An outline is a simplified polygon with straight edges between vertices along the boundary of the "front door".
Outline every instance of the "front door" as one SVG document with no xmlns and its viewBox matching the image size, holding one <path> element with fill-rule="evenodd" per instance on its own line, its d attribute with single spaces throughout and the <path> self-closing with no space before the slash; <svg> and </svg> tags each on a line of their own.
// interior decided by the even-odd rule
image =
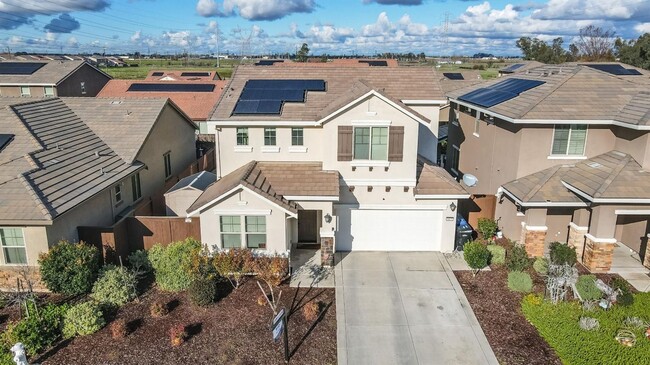
<svg viewBox="0 0 650 365">
<path fill-rule="evenodd" d="M 305 243 L 316 243 L 318 234 L 318 211 L 314 210 L 298 210 L 298 242 Z"/>
</svg>

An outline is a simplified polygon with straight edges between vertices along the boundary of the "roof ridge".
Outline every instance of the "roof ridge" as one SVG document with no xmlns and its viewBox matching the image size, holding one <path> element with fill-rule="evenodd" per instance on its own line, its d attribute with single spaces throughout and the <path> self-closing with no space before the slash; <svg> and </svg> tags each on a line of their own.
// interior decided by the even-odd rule
<svg viewBox="0 0 650 365">
<path fill-rule="evenodd" d="M 600 197 L 609 187 L 615 179 L 622 171 L 625 168 L 632 158 L 628 153 L 626 155 L 622 162 L 617 164 L 615 168 L 600 187 L 594 194 L 594 198 Z M 606 154 L 609 155 L 609 152 Z"/>
<path fill-rule="evenodd" d="M 219 106 L 225 97 L 226 93 L 229 91 L 231 87 L 230 87 L 237 74 L 238 70 L 241 65 L 237 65 L 239 66 L 235 67 L 228 82 L 226 84 L 217 101 L 214 105 L 212 109 L 209 113 L 207 119 L 208 120 L 212 119 L 212 117 L 216 112 L 217 107 Z"/>
<path fill-rule="evenodd" d="M 529 192 L 522 200 L 523 201 L 527 201 L 533 197 L 541 188 L 545 184 L 549 181 L 562 166 L 558 164 L 548 169 L 549 171 L 546 172 L 543 177 Z"/>
</svg>

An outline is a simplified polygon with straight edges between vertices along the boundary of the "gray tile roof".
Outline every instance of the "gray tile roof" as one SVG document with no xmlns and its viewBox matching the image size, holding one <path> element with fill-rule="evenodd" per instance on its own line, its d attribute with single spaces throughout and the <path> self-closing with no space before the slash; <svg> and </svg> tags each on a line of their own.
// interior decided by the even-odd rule
<svg viewBox="0 0 650 365">
<path fill-rule="evenodd" d="M 48 61 L 46 60 L 34 60 L 24 61 L 10 60 L 9 62 L 27 62 L 31 63 L 35 62 L 40 63 L 45 63 L 45 65 L 31 75 L 0 75 L 0 85 L 5 84 L 22 84 L 26 85 L 33 84 L 47 84 L 56 85 L 77 69 L 83 65 L 86 61 L 74 60 L 75 61 L 67 60 Z"/>
<path fill-rule="evenodd" d="M 314 67 L 308 66 L 276 67 L 264 67 L 243 65 L 237 68 L 232 77 L 231 82 L 222 95 L 221 99 L 212 114 L 209 120 L 248 121 L 260 120 L 267 121 L 283 120 L 312 121 L 320 119 L 364 94 L 363 90 L 376 90 L 393 100 L 445 100 L 444 94 L 440 86 L 438 73 L 432 67 L 398 67 L 394 68 L 376 67 Z M 252 79 L 321 79 L 326 81 L 327 92 L 308 92 L 304 103 L 285 103 L 280 116 L 267 115 L 259 116 L 235 116 L 231 115 L 246 82 Z"/>
<path fill-rule="evenodd" d="M 207 187 L 214 183 L 216 180 L 216 175 L 213 173 L 207 171 L 204 171 L 191 175 L 182 179 L 166 192 L 165 195 L 181 189 L 188 188 L 200 191 L 205 191 Z"/>
</svg>

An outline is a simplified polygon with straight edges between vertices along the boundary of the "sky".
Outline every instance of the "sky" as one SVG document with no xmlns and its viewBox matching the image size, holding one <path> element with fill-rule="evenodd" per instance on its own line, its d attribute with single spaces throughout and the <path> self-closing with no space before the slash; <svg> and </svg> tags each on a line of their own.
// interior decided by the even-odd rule
<svg viewBox="0 0 650 365">
<path fill-rule="evenodd" d="M 314 55 L 328 54 L 337 55 L 363 54 L 370 55 L 387 52 L 423 52 L 428 55 L 472 55 L 479 52 L 516 56 L 520 54 L 514 43 L 522 35 L 548 40 L 563 36 L 566 47 L 574 41 L 580 28 L 591 24 L 613 30 L 623 39 L 633 39 L 650 30 L 650 0 L 513 0 L 509 1 L 437 0 L 0 0 L 0 46 L 4 50 L 47 53 L 125 53 L 130 52 L 175 54 L 187 51 L 193 54 L 240 53 L 246 54 L 293 53 L 303 43 L 307 43 Z"/>
</svg>

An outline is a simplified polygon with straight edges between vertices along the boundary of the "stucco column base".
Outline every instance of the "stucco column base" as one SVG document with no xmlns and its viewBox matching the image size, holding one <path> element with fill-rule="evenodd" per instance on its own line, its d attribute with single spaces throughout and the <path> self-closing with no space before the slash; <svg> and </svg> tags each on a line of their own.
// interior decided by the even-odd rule
<svg viewBox="0 0 650 365">
<path fill-rule="evenodd" d="M 321 266 L 330 267 L 334 267 L 334 237 L 321 237 Z"/>
<path fill-rule="evenodd" d="M 576 225 L 575 223 L 571 222 L 569 225 L 569 231 L 567 244 L 571 247 L 575 249 L 577 256 L 579 262 L 583 262 L 583 258 L 585 245 L 585 235 L 588 231 L 588 227 L 584 227 Z"/>
<path fill-rule="evenodd" d="M 547 227 L 543 226 L 528 226 L 524 223 L 522 223 L 521 242 L 524 246 L 529 257 L 542 257 L 544 254 L 545 240 L 547 232 Z"/>
<path fill-rule="evenodd" d="M 613 253 L 616 243 L 616 239 L 609 239 L 597 238 L 589 234 L 585 234 L 585 247 L 583 261 L 584 265 L 590 272 L 595 273 L 607 272 L 611 269 L 613 257 Z"/>
</svg>

